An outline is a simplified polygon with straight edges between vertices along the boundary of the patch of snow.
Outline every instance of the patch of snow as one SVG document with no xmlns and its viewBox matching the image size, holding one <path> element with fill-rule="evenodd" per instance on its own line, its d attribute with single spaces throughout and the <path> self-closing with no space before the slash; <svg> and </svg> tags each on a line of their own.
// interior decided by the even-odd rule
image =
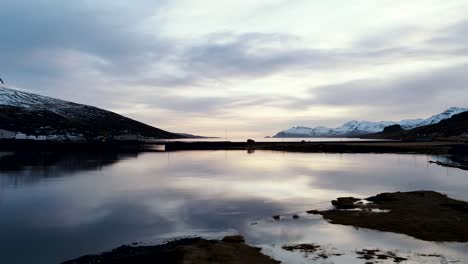
<svg viewBox="0 0 468 264">
<path fill-rule="evenodd" d="M 371 209 L 370 211 L 373 213 L 386 213 L 390 212 L 390 210 L 380 209 Z"/>
<path fill-rule="evenodd" d="M 364 205 L 372 204 L 373 202 L 363 199 L 355 202 L 353 203 L 357 205 L 359 204 L 360 206 L 361 204 Z"/>
</svg>

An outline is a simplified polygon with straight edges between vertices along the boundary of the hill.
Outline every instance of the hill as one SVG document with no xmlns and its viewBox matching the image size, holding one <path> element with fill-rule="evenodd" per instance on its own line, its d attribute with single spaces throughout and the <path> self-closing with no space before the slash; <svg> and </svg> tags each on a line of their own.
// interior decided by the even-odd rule
<svg viewBox="0 0 468 264">
<path fill-rule="evenodd" d="M 451 117 L 456 114 L 468 111 L 468 109 L 466 108 L 451 107 L 443 112 L 432 116 L 426 119 L 409 119 L 398 121 L 380 121 L 376 122 L 370 121 L 359 121 L 353 120 L 348 122 L 337 128 L 329 128 L 321 126 L 312 128 L 301 126 L 293 127 L 287 130 L 282 131 L 276 134 L 274 137 L 279 138 L 290 138 L 313 137 L 354 137 L 383 131 L 385 127 L 396 125 L 400 125 L 403 129 L 408 130 L 423 126 L 439 123 L 441 121 Z"/>
<path fill-rule="evenodd" d="M 410 130 L 404 131 L 405 130 L 396 131 L 393 129 L 386 129 L 382 132 L 362 136 L 362 138 L 396 139 L 405 139 L 409 140 L 422 139 L 426 139 L 428 140 L 438 138 L 449 138 L 468 139 L 468 112 L 464 112 L 452 116 L 451 118 L 443 120 L 438 123 L 419 127 Z"/>
<path fill-rule="evenodd" d="M 61 100 L 49 97 L 11 89 L 0 86 L 0 129 L 32 135 L 80 135 L 87 138 L 92 138 L 100 136 L 137 135 L 154 138 L 162 139 L 183 138 L 183 136 L 162 130 L 137 121 L 112 112 L 95 107 Z"/>
</svg>

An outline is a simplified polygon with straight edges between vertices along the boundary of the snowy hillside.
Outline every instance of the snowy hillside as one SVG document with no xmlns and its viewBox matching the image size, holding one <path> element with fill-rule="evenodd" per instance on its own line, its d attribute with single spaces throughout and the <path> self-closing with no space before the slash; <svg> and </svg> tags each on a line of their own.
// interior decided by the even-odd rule
<svg viewBox="0 0 468 264">
<path fill-rule="evenodd" d="M 159 138 L 180 138 L 180 136 L 152 127 L 109 111 L 90 106 L 65 101 L 53 98 L 11 89 L 0 86 L 0 129 L 36 135 L 51 135 L 76 134 L 93 137 L 96 136 L 105 136 L 127 134 L 137 134 L 150 137 Z"/>
<path fill-rule="evenodd" d="M 453 116 L 453 115 L 468 111 L 468 108 L 462 108 L 452 107 L 443 112 L 426 119 L 412 119 L 397 121 L 382 121 L 378 122 L 366 121 L 350 121 L 337 128 L 329 128 L 321 126 L 313 128 L 305 127 L 301 126 L 293 127 L 287 130 L 281 131 L 273 137 L 337 137 L 356 136 L 366 134 L 381 132 L 385 127 L 397 124 L 401 125 L 403 129 L 409 130 L 414 128 L 438 123 Z"/>
<path fill-rule="evenodd" d="M 8 106 L 21 108 L 30 111 L 45 110 L 53 112 L 57 114 L 71 118 L 84 114 L 82 111 L 90 110 L 94 110 L 92 114 L 99 114 L 99 111 L 95 111 L 97 108 L 65 101 L 53 98 L 6 88 L 0 86 L 0 106 Z"/>
</svg>

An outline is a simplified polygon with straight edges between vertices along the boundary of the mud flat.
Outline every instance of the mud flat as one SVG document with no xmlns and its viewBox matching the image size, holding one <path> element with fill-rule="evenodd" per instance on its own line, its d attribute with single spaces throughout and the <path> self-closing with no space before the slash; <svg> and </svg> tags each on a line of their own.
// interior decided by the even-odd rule
<svg viewBox="0 0 468 264">
<path fill-rule="evenodd" d="M 466 202 L 452 199 L 443 194 L 432 191 L 417 191 L 411 192 L 382 193 L 362 200 L 351 197 L 343 197 L 333 201 L 334 209 L 321 211 L 315 210 L 308 211 L 308 213 L 321 215 L 332 224 L 338 224 L 404 234 L 427 241 L 468 242 L 468 203 Z"/>
<path fill-rule="evenodd" d="M 92 255 L 84 256 L 74 260 L 63 262 L 63 264 L 92 264 L 96 263 L 103 264 L 152 264 L 156 263 L 179 264 L 202 264 L 215 263 L 238 264 L 248 263 L 269 264 L 278 264 L 279 262 L 261 253 L 259 248 L 252 247 L 244 244 L 244 239 L 239 236 L 229 236 L 221 240 L 208 240 L 200 238 L 190 238 L 172 241 L 162 245 L 150 246 L 122 246 L 111 251 L 97 255 Z"/>
</svg>

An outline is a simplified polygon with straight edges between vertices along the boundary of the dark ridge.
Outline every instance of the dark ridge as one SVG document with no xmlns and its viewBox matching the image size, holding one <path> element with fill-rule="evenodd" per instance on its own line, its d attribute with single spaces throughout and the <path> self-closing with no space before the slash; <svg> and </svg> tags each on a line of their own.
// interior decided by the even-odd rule
<svg viewBox="0 0 468 264">
<path fill-rule="evenodd" d="M 443 120 L 439 123 L 420 127 L 405 131 L 405 130 L 397 131 L 397 128 L 389 128 L 389 130 L 384 130 L 383 132 L 365 135 L 360 137 L 363 138 L 392 139 L 413 140 L 430 141 L 436 139 L 447 139 L 447 138 L 460 141 L 468 141 L 468 112 L 465 112 L 455 115 L 448 119 Z"/>
</svg>

